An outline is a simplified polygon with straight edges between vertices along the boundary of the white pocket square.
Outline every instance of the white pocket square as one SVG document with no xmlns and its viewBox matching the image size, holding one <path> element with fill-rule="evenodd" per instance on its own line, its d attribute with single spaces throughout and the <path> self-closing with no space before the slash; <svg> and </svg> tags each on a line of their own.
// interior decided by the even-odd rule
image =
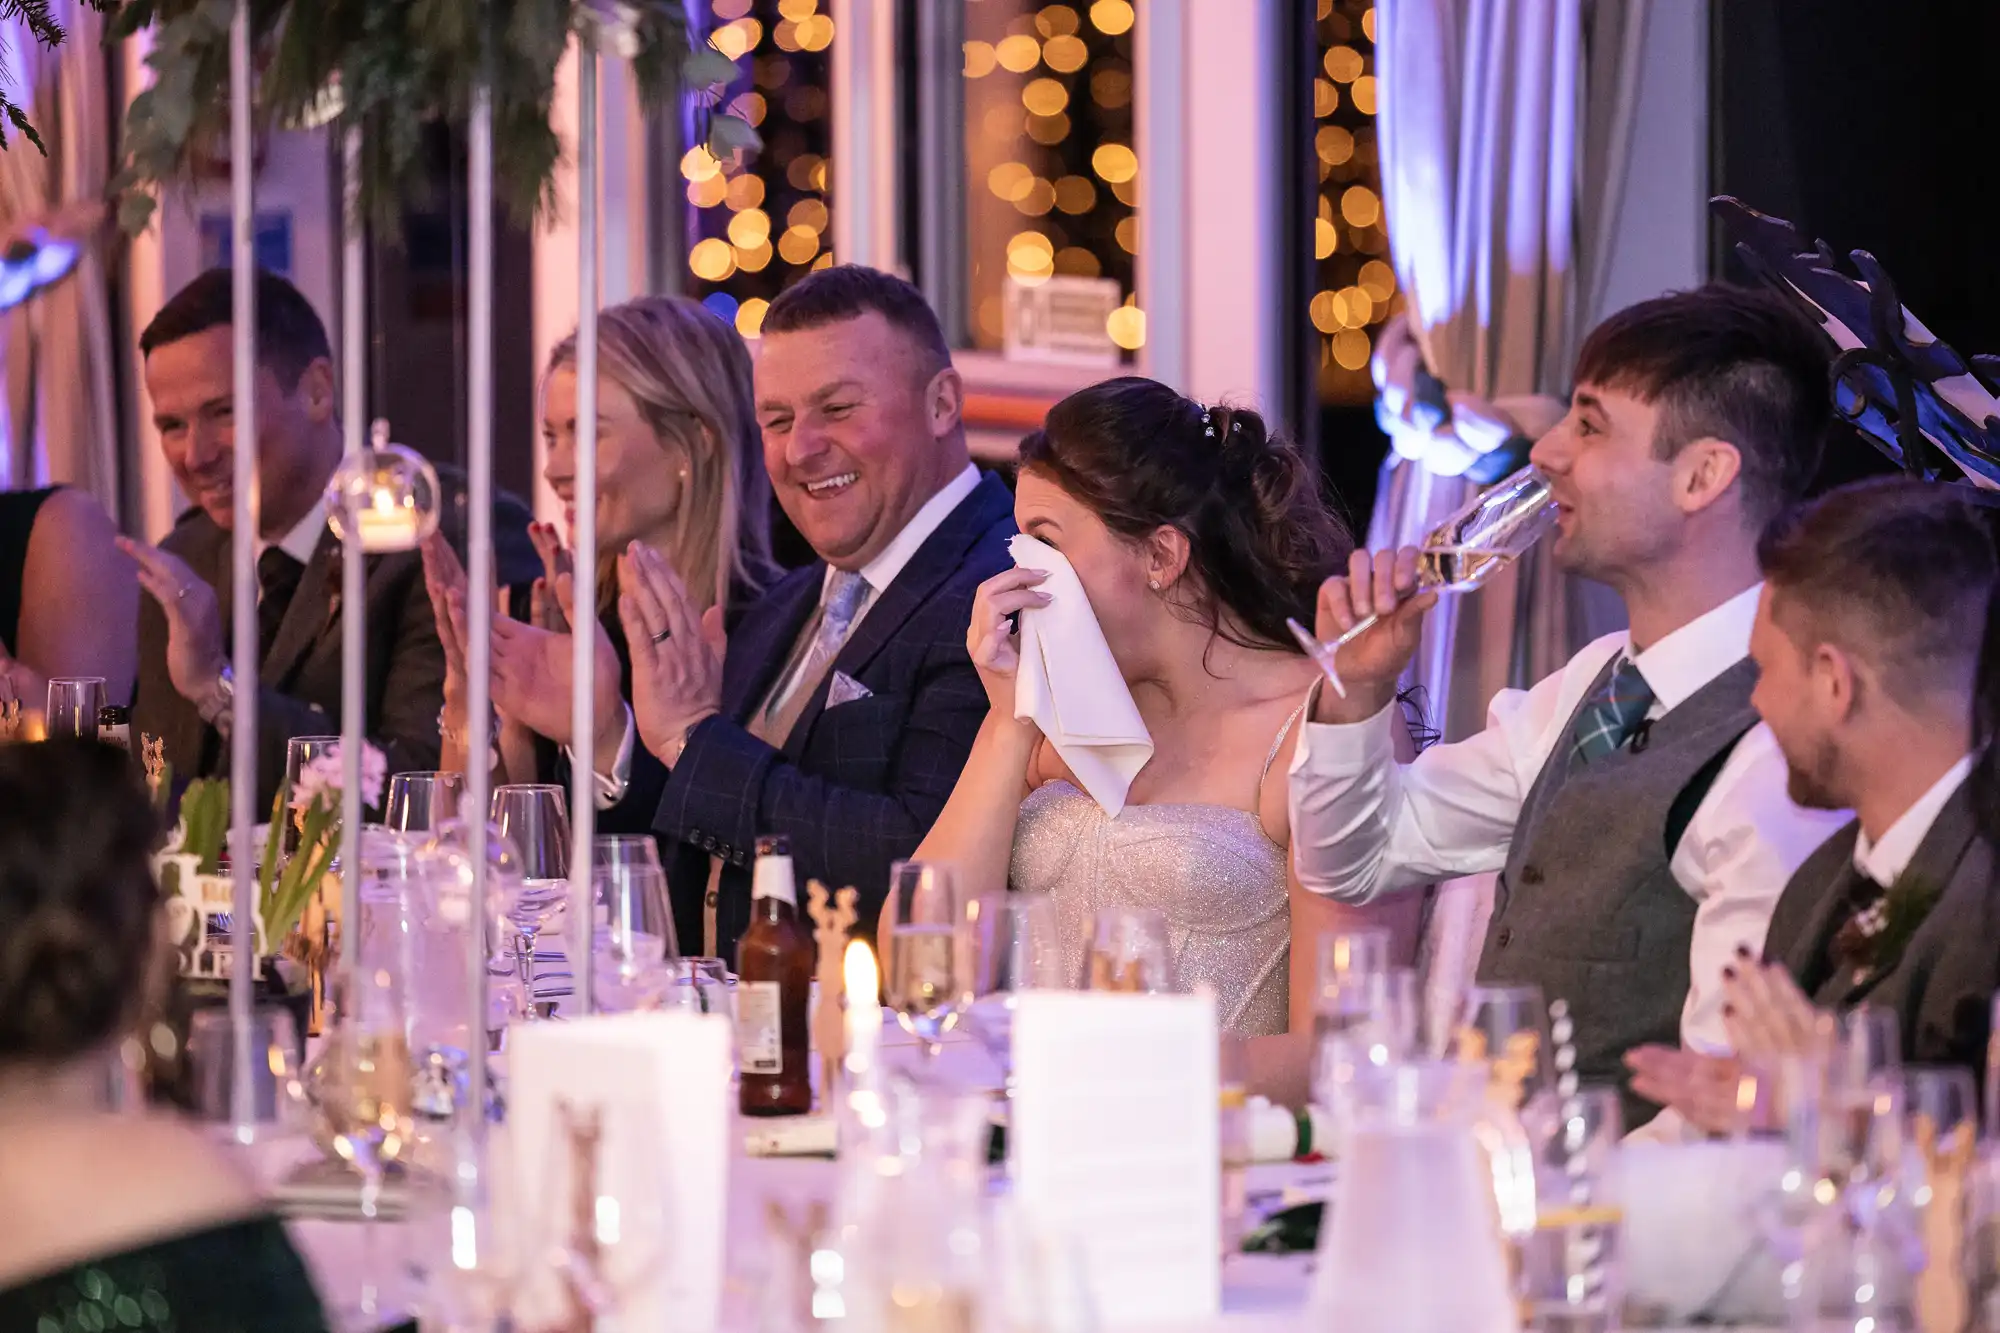
<svg viewBox="0 0 2000 1333">
<path fill-rule="evenodd" d="M 872 690 L 841 671 L 835 671 L 832 677 L 825 706 L 829 709 L 848 703 L 872 697 Z"/>
</svg>

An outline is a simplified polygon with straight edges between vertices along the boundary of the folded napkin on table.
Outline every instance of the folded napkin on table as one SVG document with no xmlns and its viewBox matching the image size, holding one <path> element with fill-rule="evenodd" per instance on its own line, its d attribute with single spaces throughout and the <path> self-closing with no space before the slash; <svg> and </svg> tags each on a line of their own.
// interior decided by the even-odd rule
<svg viewBox="0 0 2000 1333">
<path fill-rule="evenodd" d="M 1049 575 L 1039 589 L 1053 599 L 1047 606 L 1029 608 L 1019 614 L 1021 664 L 1016 680 L 1015 716 L 1033 720 L 1086 791 L 1111 817 L 1120 814 L 1132 781 L 1153 754 L 1154 745 L 1072 566 L 1057 550 L 1032 537 L 1017 534 L 1009 544 L 1016 565 Z"/>
</svg>

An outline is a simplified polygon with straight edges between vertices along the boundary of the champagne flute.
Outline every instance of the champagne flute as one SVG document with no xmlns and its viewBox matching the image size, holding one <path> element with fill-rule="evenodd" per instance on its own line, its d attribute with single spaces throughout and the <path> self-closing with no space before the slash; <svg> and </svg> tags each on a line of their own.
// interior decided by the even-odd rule
<svg viewBox="0 0 2000 1333">
<path fill-rule="evenodd" d="M 1170 993 L 1176 989 L 1166 919 L 1157 909 L 1118 906 L 1100 909 L 1092 918 L 1089 940 L 1078 981 L 1078 989 L 1138 993 Z"/>
<path fill-rule="evenodd" d="M 340 742 L 339 735 L 293 736 L 287 742 L 285 771 L 283 780 L 279 855 L 281 867 L 297 850 L 301 834 L 300 819 L 291 809 L 292 794 L 304 769 L 314 761 L 332 756 Z"/>
<path fill-rule="evenodd" d="M 338 1022 L 325 1044 L 314 1089 L 315 1102 L 338 1155 L 356 1167 L 362 1178 L 361 1202 L 364 1256 L 359 1313 L 372 1322 L 381 1312 L 377 1278 L 376 1245 L 381 1192 L 388 1168 L 411 1148 L 414 1135 L 413 1086 L 403 990 L 392 968 L 362 966 L 340 975 L 335 981 Z"/>
<path fill-rule="evenodd" d="M 966 1024 L 1001 1069 L 1009 1097 L 1014 1089 L 1011 1043 L 1012 1022 L 1019 991 L 1064 987 L 1059 931 L 1053 899 L 1047 895 L 1003 892 L 981 895 L 967 904 L 965 922 L 973 965 L 972 1002 L 966 1013 Z"/>
<path fill-rule="evenodd" d="M 889 894 L 891 943 L 887 996 L 902 1026 L 922 1041 L 928 1059 L 936 1059 L 943 1040 L 969 1002 L 972 980 L 967 937 L 962 928 L 966 906 L 951 866 L 933 862 L 901 861 L 892 865 Z"/>
<path fill-rule="evenodd" d="M 46 735 L 50 738 L 71 738 L 94 739 L 98 736 L 98 716 L 104 702 L 105 680 L 99 676 L 50 679 L 46 704 Z"/>
<path fill-rule="evenodd" d="M 1417 577 L 1418 591 L 1462 592 L 1474 590 L 1537 543 L 1555 526 L 1559 512 L 1545 476 L 1530 465 L 1476 496 L 1427 535 L 1419 551 Z M 1336 692 L 1345 698 L 1346 690 L 1335 661 L 1339 649 L 1370 629 L 1380 617 L 1369 614 L 1332 641 L 1324 644 L 1294 618 L 1287 622 L 1303 650 L 1319 665 Z"/>
<path fill-rule="evenodd" d="M 501 836 L 521 855 L 522 876 L 511 888 L 504 910 L 516 933 L 516 952 L 525 1018 L 535 1017 L 534 962 L 539 935 L 566 903 L 568 889 L 570 828 L 564 792 L 560 786 L 541 784 L 496 786 L 491 797 L 491 818 Z"/>
<path fill-rule="evenodd" d="M 463 775 L 455 772 L 425 771 L 394 774 L 390 779 L 384 821 L 389 828 L 406 833 L 433 833 L 444 821 L 458 819 L 460 803 L 463 797 Z"/>
</svg>

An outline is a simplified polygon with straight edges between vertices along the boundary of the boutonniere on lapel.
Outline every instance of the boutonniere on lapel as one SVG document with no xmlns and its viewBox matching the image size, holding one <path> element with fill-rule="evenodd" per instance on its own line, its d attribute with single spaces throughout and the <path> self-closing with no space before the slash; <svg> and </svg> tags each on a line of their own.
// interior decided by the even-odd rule
<svg viewBox="0 0 2000 1333">
<path fill-rule="evenodd" d="M 1850 973 L 1854 985 L 1863 985 L 1894 968 L 1909 942 L 1942 895 L 1942 887 L 1929 878 L 1906 870 L 1886 889 L 1861 902 L 1832 938 L 1829 953 L 1836 968 Z"/>
</svg>

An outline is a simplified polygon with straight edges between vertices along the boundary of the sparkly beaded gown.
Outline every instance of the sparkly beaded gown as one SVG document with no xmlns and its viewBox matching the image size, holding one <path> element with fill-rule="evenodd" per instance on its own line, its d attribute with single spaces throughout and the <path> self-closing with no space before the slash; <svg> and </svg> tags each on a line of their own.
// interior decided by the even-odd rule
<svg viewBox="0 0 2000 1333">
<path fill-rule="evenodd" d="M 1225 1031 L 1244 1036 L 1282 1035 L 1288 1027 L 1290 921 L 1287 888 L 1288 851 L 1268 836 L 1256 811 L 1263 780 L 1304 707 L 1300 706 L 1274 739 L 1248 809 L 1212 804 L 1127 804 L 1115 820 L 1085 793 L 1066 781 L 1050 781 L 1028 795 L 1019 812 L 1009 882 L 1018 891 L 1049 893 L 1056 904 L 1067 976 L 1079 974 L 1091 916 L 1103 907 L 1126 906 L 1158 908 L 1167 921 L 1179 989 L 1190 991 L 1205 985 L 1216 993 L 1218 1017 Z"/>
<path fill-rule="evenodd" d="M 110 1333 L 136 1329 L 144 1333 L 325 1333 L 330 1326 L 303 1264 L 276 1217 L 259 1216 L 166 1238 L 37 1277 L 0 1291 L 0 1329 L 52 1333 Z"/>
</svg>

